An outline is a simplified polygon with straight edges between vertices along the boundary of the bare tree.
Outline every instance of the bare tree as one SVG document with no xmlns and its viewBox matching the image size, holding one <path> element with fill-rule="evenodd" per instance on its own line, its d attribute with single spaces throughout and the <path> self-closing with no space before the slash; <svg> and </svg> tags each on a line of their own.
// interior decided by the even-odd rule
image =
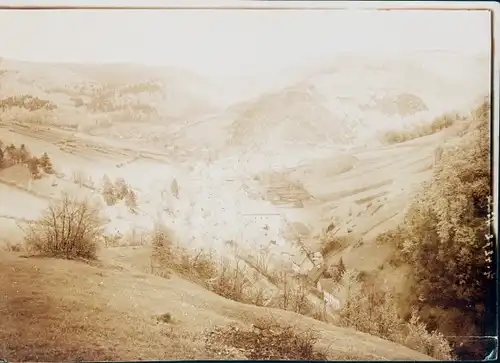
<svg viewBox="0 0 500 363">
<path fill-rule="evenodd" d="M 41 217 L 36 223 L 29 225 L 25 240 L 28 248 L 36 252 L 69 259 L 76 258 L 95 259 L 98 248 L 99 239 L 102 235 L 102 229 L 104 223 L 101 217 L 99 209 L 87 200 L 78 200 L 69 196 L 64 194 L 61 200 L 50 205 L 44 212 Z"/>
</svg>

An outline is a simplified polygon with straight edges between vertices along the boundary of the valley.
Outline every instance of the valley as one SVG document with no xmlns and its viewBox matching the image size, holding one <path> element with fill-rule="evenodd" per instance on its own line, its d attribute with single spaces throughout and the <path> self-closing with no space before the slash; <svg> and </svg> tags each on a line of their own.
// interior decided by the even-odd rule
<svg viewBox="0 0 500 363">
<path fill-rule="evenodd" d="M 30 155 L 48 154 L 55 171 L 36 178 L 23 163 L 8 164 L 0 169 L 0 287 L 1 301 L 0 356 L 10 360 L 197 359 L 247 359 L 250 353 L 220 350 L 214 354 L 203 341 L 207 330 L 232 324 L 246 330 L 264 316 L 319 332 L 318 348 L 326 349 L 328 359 L 387 359 L 430 360 L 432 354 L 363 332 L 342 322 L 342 310 L 349 300 L 340 281 L 333 294 L 342 308 L 330 308 L 319 291 L 317 274 L 343 264 L 345 269 L 370 277 L 375 285 L 405 293 L 408 270 L 388 264 L 398 247 L 396 243 L 380 242 L 379 235 L 395 230 L 404 220 L 409 205 L 423 184 L 432 179 L 437 150 L 460 142 L 469 112 L 488 88 L 483 59 L 463 59 L 463 68 L 478 73 L 465 98 L 456 94 L 466 81 L 419 67 L 416 56 L 385 67 L 382 60 L 343 59 L 293 80 L 252 92 L 231 85 L 215 84 L 181 70 L 121 65 L 110 69 L 103 66 L 65 65 L 35 64 L 0 59 L 0 139 L 4 145 L 26 145 Z M 65 195 L 91 201 L 105 218 L 96 261 L 69 261 L 32 256 L 24 243 L 29 226 L 36 224 L 50 204 L 63 201 Z M 163 253 L 181 254 L 170 261 L 155 260 L 157 229 L 165 230 L 172 249 Z M 41 108 L 29 111 L 13 97 L 27 94 L 55 104 L 54 109 Z M 109 202 L 105 191 L 107 183 L 125 183 L 129 195 Z M 384 143 L 382 136 L 389 131 L 411 136 L 402 142 Z M 428 125 L 446 114 L 455 121 L 445 127 Z M 223 277 L 232 280 L 232 295 L 220 292 Z M 156 323 L 152 317 L 169 312 L 174 322 Z M 435 64 L 449 59 L 449 55 L 426 54 Z M 201 275 L 200 259 L 216 272 Z M 68 343 L 56 347 L 52 342 L 63 337 Z"/>
</svg>

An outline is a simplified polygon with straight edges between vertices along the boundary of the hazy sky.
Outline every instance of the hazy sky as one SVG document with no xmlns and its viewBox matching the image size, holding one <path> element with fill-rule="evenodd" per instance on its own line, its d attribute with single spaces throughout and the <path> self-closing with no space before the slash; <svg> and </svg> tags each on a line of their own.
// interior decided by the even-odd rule
<svg viewBox="0 0 500 363">
<path fill-rule="evenodd" d="M 31 61 L 98 62 L 126 62 L 152 64 L 174 65 L 206 74 L 225 75 L 252 74 L 265 73 L 318 61 L 342 52 L 399 52 L 403 50 L 438 49 L 488 54 L 489 44 L 489 16 L 488 12 L 458 11 L 318 11 L 211 10 L 99 11 L 83 10 L 73 11 L 28 11 L 0 10 L 0 56 Z"/>
</svg>

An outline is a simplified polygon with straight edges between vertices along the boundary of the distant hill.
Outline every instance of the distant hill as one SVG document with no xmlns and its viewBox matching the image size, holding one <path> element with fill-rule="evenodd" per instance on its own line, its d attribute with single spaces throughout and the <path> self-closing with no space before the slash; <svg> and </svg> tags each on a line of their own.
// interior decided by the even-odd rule
<svg viewBox="0 0 500 363">
<path fill-rule="evenodd" d="M 397 59 L 370 57 L 340 57 L 310 70 L 309 75 L 301 81 L 277 91 L 269 92 L 249 101 L 235 105 L 227 111 L 233 119 L 231 143 L 251 150 L 268 148 L 278 150 L 302 144 L 313 145 L 337 145 L 361 143 L 373 138 L 375 131 L 388 129 L 414 121 L 430 121 L 435 116 L 454 109 L 467 107 L 488 88 L 488 60 L 483 58 L 466 58 L 444 52 L 424 52 L 402 56 Z"/>
<path fill-rule="evenodd" d="M 120 117 L 114 117 L 113 121 L 153 121 L 157 122 L 195 119 L 207 113 L 215 112 L 219 107 L 216 98 L 212 96 L 211 84 L 201 77 L 179 69 L 118 64 L 95 65 L 32 63 L 3 59 L 0 63 L 0 99 L 16 96 L 27 95 L 50 101 L 62 111 L 87 114 L 120 113 Z"/>
</svg>

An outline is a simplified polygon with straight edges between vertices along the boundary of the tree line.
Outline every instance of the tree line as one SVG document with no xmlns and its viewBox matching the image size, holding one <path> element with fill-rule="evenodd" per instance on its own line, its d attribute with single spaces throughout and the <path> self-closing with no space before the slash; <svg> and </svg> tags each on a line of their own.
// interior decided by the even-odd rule
<svg viewBox="0 0 500 363">
<path fill-rule="evenodd" d="M 0 139 L 0 170 L 19 164 L 27 167 L 34 179 L 40 179 L 42 171 L 47 174 L 53 174 L 55 171 L 51 160 L 48 154 L 45 152 L 39 157 L 32 155 L 24 143 L 19 146 L 19 147 L 12 143 L 5 145 Z"/>
</svg>

